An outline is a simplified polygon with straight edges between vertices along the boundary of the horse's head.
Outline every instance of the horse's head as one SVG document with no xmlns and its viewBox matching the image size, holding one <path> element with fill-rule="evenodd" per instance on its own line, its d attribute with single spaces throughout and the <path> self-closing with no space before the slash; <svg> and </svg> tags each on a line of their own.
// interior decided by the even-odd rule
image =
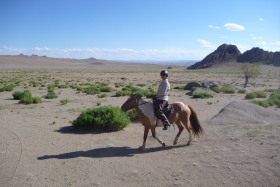
<svg viewBox="0 0 280 187">
<path fill-rule="evenodd" d="M 121 107 L 121 109 L 125 112 L 130 110 L 138 106 L 139 105 L 139 101 L 141 97 L 140 95 L 136 94 L 131 94 L 127 100 Z"/>
</svg>

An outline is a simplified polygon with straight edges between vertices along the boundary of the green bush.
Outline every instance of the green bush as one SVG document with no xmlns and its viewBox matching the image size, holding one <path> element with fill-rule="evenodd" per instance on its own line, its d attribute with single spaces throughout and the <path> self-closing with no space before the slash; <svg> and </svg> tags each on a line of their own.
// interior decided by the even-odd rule
<svg viewBox="0 0 280 187">
<path fill-rule="evenodd" d="M 239 92 L 237 93 L 244 94 L 246 93 L 246 90 L 244 89 L 242 89 L 237 91 Z"/>
<path fill-rule="evenodd" d="M 251 92 L 247 94 L 246 93 L 245 99 L 255 99 L 257 97 L 256 94 L 257 93 Z"/>
<path fill-rule="evenodd" d="M 252 100 L 251 103 L 259 105 L 266 108 L 270 106 L 274 106 L 275 105 L 280 106 L 280 94 L 278 93 L 271 93 L 271 94 L 268 100 Z"/>
<path fill-rule="evenodd" d="M 257 99 L 258 98 L 266 98 L 267 97 L 267 93 L 263 91 L 255 91 Z"/>
<path fill-rule="evenodd" d="M 44 97 L 47 99 L 53 99 L 58 98 L 58 95 L 52 90 L 50 91 L 48 91 L 47 95 Z"/>
<path fill-rule="evenodd" d="M 128 96 L 132 94 L 132 92 L 130 91 L 126 91 L 120 90 L 122 91 L 117 91 L 116 94 L 116 96 L 120 97 L 121 96 Z"/>
<path fill-rule="evenodd" d="M 211 90 L 217 93 L 221 93 L 222 89 L 221 91 L 221 88 L 216 86 L 216 87 L 211 88 Z"/>
<path fill-rule="evenodd" d="M 213 95 L 208 93 L 201 92 L 199 93 L 195 93 L 193 96 L 193 98 L 213 98 Z"/>
<path fill-rule="evenodd" d="M 101 94 L 97 96 L 99 97 L 97 98 L 105 98 L 109 96 L 106 94 Z"/>
<path fill-rule="evenodd" d="M 130 121 L 129 117 L 126 113 L 122 111 L 120 107 L 104 106 L 103 107 L 88 109 L 82 112 L 78 118 L 72 122 L 72 125 L 77 129 L 95 130 L 114 131 L 122 130 L 124 128 L 129 125 Z"/>
<path fill-rule="evenodd" d="M 7 86 L 2 87 L 4 88 L 0 88 L 0 92 L 8 91 L 12 91 L 15 86 L 16 85 L 9 85 Z"/>
<path fill-rule="evenodd" d="M 263 107 L 266 108 L 270 106 L 269 102 L 264 100 L 263 101 L 257 100 L 251 100 L 253 101 L 249 101 L 252 103 Z"/>
<path fill-rule="evenodd" d="M 100 86 L 100 91 L 103 92 L 111 92 L 115 90 L 111 87 L 106 86 L 102 86 L 101 88 Z"/>
<path fill-rule="evenodd" d="M 221 89 L 222 92 L 224 93 L 231 94 L 235 93 L 235 90 L 229 86 L 223 86 Z"/>
<path fill-rule="evenodd" d="M 130 120 L 133 121 L 139 119 L 138 113 L 137 113 L 135 109 L 131 110 L 128 110 L 130 111 L 126 112 Z"/>
<path fill-rule="evenodd" d="M 14 99 L 19 100 L 20 100 L 20 103 L 31 104 L 35 104 L 42 103 L 42 102 L 41 98 L 37 97 L 32 97 L 32 93 L 28 90 L 24 90 L 26 91 L 20 92 L 18 91 L 13 93 L 13 95 Z"/>
<path fill-rule="evenodd" d="M 85 93 L 93 95 L 98 94 L 100 94 L 101 91 L 100 90 L 98 87 L 86 87 L 88 88 L 84 88 L 83 91 Z"/>
<path fill-rule="evenodd" d="M 32 103 L 37 104 L 42 103 L 42 102 L 41 98 L 37 97 L 33 97 L 32 100 L 33 98 Z"/>
<path fill-rule="evenodd" d="M 252 92 L 251 92 L 247 94 L 246 93 L 245 99 L 249 99 L 262 98 L 266 98 L 267 97 L 267 93 L 263 91 L 254 91 Z"/>
<path fill-rule="evenodd" d="M 60 102 L 62 105 L 66 105 L 69 101 L 68 99 L 63 99 L 65 100 L 60 100 Z"/>
<path fill-rule="evenodd" d="M 17 91 L 12 94 L 12 95 L 15 100 L 20 100 L 21 96 L 22 96 L 22 92 Z"/>
</svg>

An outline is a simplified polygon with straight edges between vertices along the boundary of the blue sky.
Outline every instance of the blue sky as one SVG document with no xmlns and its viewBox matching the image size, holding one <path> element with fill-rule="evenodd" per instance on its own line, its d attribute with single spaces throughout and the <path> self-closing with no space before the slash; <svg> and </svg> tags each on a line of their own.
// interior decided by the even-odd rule
<svg viewBox="0 0 280 187">
<path fill-rule="evenodd" d="M 24 54 L 29 55 L 33 54 L 67 58 L 88 58 L 92 57 L 100 59 L 117 60 L 200 60 L 219 46 L 224 43 L 237 45 L 241 53 L 254 47 L 259 47 L 271 51 L 280 51 L 280 0 L 274 0 L 156 0 L 0 0 L 0 54 L 5 55 Z"/>
</svg>

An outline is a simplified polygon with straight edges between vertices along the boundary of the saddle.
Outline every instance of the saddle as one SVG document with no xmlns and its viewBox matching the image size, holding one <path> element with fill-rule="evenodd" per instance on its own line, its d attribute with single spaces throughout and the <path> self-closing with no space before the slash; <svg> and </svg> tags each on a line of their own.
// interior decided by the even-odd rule
<svg viewBox="0 0 280 187">
<path fill-rule="evenodd" d="M 167 102 L 164 106 L 163 111 L 163 112 L 168 119 L 170 114 L 171 114 L 172 110 L 172 104 L 171 104 Z"/>
</svg>

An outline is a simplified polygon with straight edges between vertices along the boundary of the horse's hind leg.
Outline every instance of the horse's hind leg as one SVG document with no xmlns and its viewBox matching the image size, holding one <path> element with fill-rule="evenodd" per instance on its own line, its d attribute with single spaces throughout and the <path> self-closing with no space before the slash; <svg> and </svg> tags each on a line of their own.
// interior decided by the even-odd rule
<svg viewBox="0 0 280 187">
<path fill-rule="evenodd" d="M 176 124 L 178 127 L 179 131 L 176 136 L 174 140 L 173 145 L 176 145 L 178 141 L 179 137 L 184 129 L 180 121 L 177 121 Z"/>
<path fill-rule="evenodd" d="M 150 129 L 149 127 L 145 127 L 144 131 L 143 142 L 143 144 L 137 149 L 141 150 L 145 149 L 146 141 L 148 134 L 148 133 Z"/>
<path fill-rule="evenodd" d="M 190 145 L 192 141 L 192 137 L 191 130 L 190 121 L 188 120 L 189 118 L 190 117 L 182 119 L 181 120 L 182 122 L 186 128 L 189 134 L 189 142 L 188 140 L 187 145 Z"/>
<path fill-rule="evenodd" d="M 155 128 L 157 127 L 154 126 L 152 127 L 151 128 L 152 135 L 164 148 L 166 145 L 166 144 L 156 136 Z"/>
</svg>

